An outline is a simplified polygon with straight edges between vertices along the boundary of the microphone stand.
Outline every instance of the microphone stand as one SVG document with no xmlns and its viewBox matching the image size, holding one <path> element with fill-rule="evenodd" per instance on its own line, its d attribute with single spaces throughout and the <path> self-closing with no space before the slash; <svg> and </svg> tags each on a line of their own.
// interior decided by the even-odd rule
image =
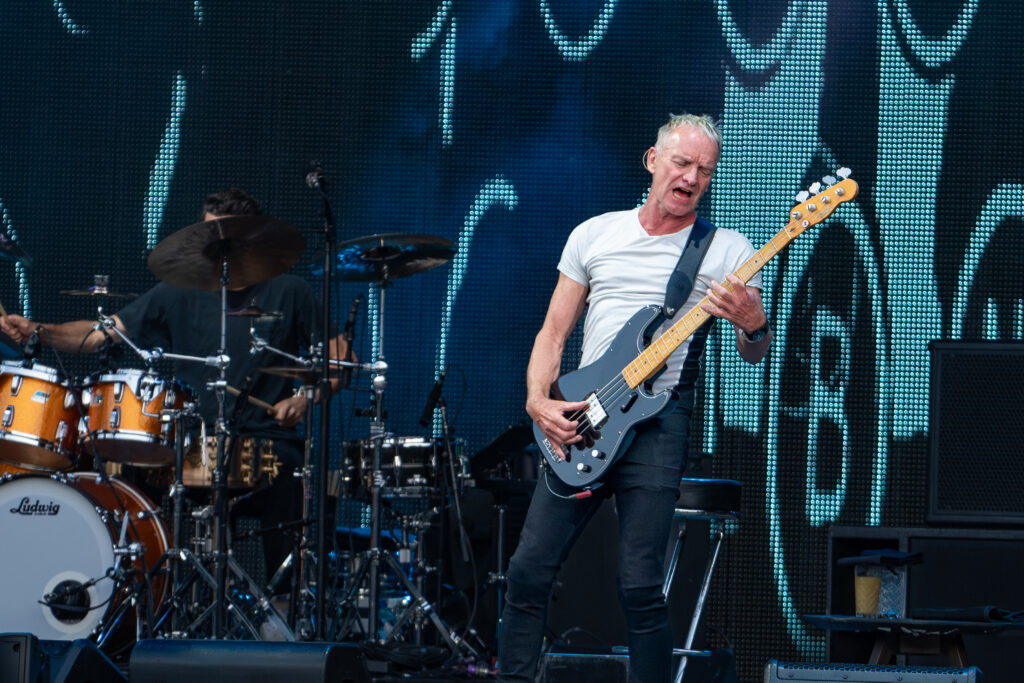
<svg viewBox="0 0 1024 683">
<path fill-rule="evenodd" d="M 314 609 L 315 639 L 325 640 L 325 606 L 328 565 L 326 547 L 328 453 L 327 448 L 329 437 L 329 406 L 331 398 L 330 373 L 329 363 L 325 361 L 322 365 L 319 386 L 320 420 L 320 436 L 316 494 L 317 499 L 316 574 L 316 587 Z M 336 233 L 332 210 L 324 188 L 323 180 L 319 173 L 313 172 L 306 182 L 321 195 L 323 202 L 323 228 L 325 243 L 323 254 L 323 283 L 321 320 L 324 349 L 323 358 L 331 358 L 329 333 L 331 316 L 330 300 L 332 289 L 332 272 L 336 242 Z"/>
<path fill-rule="evenodd" d="M 469 540 L 465 529 L 459 494 L 458 477 L 454 462 L 455 456 L 453 451 L 450 427 L 447 416 L 447 407 L 442 395 L 438 400 L 437 405 L 441 417 L 443 448 L 446 462 L 441 464 L 442 471 L 447 467 L 447 473 L 443 475 L 442 495 L 450 495 L 455 511 L 455 521 L 459 534 L 461 555 L 464 563 L 469 563 L 471 551 Z M 452 487 L 448 491 L 444 491 L 448 486 Z"/>
<path fill-rule="evenodd" d="M 214 502 L 215 536 L 213 563 L 215 581 L 214 594 L 213 630 L 217 638 L 223 638 L 226 632 L 226 606 L 228 563 L 228 546 L 227 542 L 228 520 L 228 497 L 227 474 L 229 465 L 225 444 L 227 436 L 227 427 L 224 415 L 224 405 L 227 382 L 226 377 L 227 360 L 226 355 L 226 327 L 227 291 L 229 280 L 229 268 L 227 254 L 222 257 L 221 288 L 221 320 L 220 343 L 218 355 L 221 359 L 219 366 L 219 379 L 213 383 L 218 407 L 215 429 L 216 437 L 216 464 L 214 470 Z"/>
</svg>

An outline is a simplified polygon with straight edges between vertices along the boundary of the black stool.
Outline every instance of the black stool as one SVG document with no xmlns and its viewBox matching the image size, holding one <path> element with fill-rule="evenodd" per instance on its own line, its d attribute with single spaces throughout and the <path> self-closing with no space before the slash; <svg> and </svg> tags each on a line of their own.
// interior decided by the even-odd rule
<svg viewBox="0 0 1024 683">
<path fill-rule="evenodd" d="M 674 654 L 681 656 L 674 683 L 682 683 L 689 656 L 711 656 L 710 650 L 691 650 L 724 536 L 726 521 L 738 519 L 740 503 L 741 483 L 735 480 L 682 478 L 679 497 L 676 504 L 674 516 L 681 524 L 667 571 L 663 590 L 666 600 L 686 537 L 687 519 L 709 519 L 714 537 L 707 562 L 703 579 L 694 610 L 684 648 L 674 650 Z"/>
</svg>

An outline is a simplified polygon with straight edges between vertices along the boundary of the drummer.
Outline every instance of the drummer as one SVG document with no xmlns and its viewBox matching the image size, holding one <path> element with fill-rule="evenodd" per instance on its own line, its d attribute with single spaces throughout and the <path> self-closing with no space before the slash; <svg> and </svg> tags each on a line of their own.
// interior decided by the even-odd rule
<svg viewBox="0 0 1024 683">
<path fill-rule="evenodd" d="M 268 351 L 250 353 L 250 323 L 267 345 L 294 355 L 304 354 L 319 334 L 319 305 L 305 280 L 288 274 L 279 274 L 241 288 L 228 287 L 226 350 L 230 359 L 225 380 L 237 391 L 225 396 L 224 415 L 233 434 L 272 440 L 280 468 L 270 487 L 248 498 L 234 512 L 259 516 L 263 528 L 274 528 L 301 516 L 301 483 L 292 473 L 303 460 L 303 441 L 296 428 L 305 415 L 305 398 L 294 394 L 294 381 L 288 377 L 258 372 L 261 367 L 279 364 L 279 357 Z M 118 329 L 143 349 L 160 348 L 167 352 L 205 358 L 216 355 L 220 346 L 221 295 L 219 290 L 184 289 L 162 282 L 111 316 Z M 63 352 L 92 352 L 99 349 L 105 338 L 117 343 L 121 337 L 105 330 L 96 330 L 91 319 L 41 325 L 13 313 L 0 318 L 0 329 L 20 344 L 39 328 L 40 342 Z M 219 369 L 202 363 L 174 361 L 174 377 L 188 384 L 199 396 L 199 409 L 205 422 L 212 427 L 219 413 L 215 392 L 207 390 L 207 383 L 219 378 Z M 203 222 L 229 216 L 261 216 L 259 202 L 243 190 L 232 188 L 207 196 L 200 215 Z M 288 533 L 276 530 L 263 536 L 268 580 L 292 549 Z M 343 358 L 348 348 L 343 336 L 332 338 L 328 348 L 332 358 Z M 237 392 L 272 405 L 269 410 L 240 399 Z M 252 282 L 253 275 L 239 272 L 240 280 Z M 262 310 L 263 315 L 238 315 Z M 337 390 L 337 380 L 332 380 L 332 391 Z"/>
</svg>

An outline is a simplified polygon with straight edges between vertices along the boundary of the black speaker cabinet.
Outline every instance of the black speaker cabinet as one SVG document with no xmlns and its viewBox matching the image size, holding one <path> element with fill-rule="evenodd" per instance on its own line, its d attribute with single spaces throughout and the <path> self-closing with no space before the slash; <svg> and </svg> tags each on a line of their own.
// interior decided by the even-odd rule
<svg viewBox="0 0 1024 683">
<path fill-rule="evenodd" d="M 1024 422 L 1019 399 L 1024 380 L 1024 342 L 979 342 L 933 341 L 929 346 L 931 351 L 929 480 L 927 520 L 932 523 L 986 523 L 1024 525 L 1024 459 L 1021 455 L 1024 442 Z"/>
<path fill-rule="evenodd" d="M 618 649 L 572 649 L 555 647 L 541 658 L 539 683 L 626 683 L 630 680 L 629 673 L 628 653 Z M 688 663 L 683 683 L 738 683 L 733 652 L 727 649 L 712 650 L 710 656 L 691 657 Z M 677 670 L 680 660 L 678 655 L 673 657 L 673 671 Z"/>
<path fill-rule="evenodd" d="M 43 657 L 36 637 L 25 633 L 5 633 L 0 635 L 0 681 L 7 683 L 34 683 L 38 681 L 43 662 Z"/>
<path fill-rule="evenodd" d="M 852 683 L 978 683 L 983 680 L 981 673 L 976 667 L 963 668 L 877 666 L 850 664 L 820 664 L 781 662 L 773 659 L 766 664 L 764 683 L 829 683 L 833 682 Z"/>
<path fill-rule="evenodd" d="M 0 683 L 128 683 L 119 668 L 90 641 L 82 639 L 71 641 L 39 640 L 34 635 L 22 633 L 0 634 Z"/>
<path fill-rule="evenodd" d="M 357 645 L 302 642 L 195 640 L 141 640 L 133 649 L 129 663 L 130 683 L 369 683 L 370 679 L 365 659 Z"/>
</svg>

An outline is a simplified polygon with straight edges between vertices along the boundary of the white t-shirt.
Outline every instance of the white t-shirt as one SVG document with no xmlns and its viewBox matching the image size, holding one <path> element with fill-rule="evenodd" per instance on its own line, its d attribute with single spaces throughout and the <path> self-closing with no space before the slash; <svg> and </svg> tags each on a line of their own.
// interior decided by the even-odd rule
<svg viewBox="0 0 1024 683">
<path fill-rule="evenodd" d="M 580 367 L 585 366 L 600 358 L 623 325 L 644 305 L 664 305 L 667 285 L 692 230 L 692 226 L 668 235 L 649 235 L 640 224 L 637 209 L 606 213 L 592 218 L 578 225 L 568 237 L 557 269 L 571 279 L 589 289 Z M 727 274 L 738 270 L 755 252 L 746 237 L 736 231 L 720 228 L 715 231 L 713 240 L 701 265 L 693 290 L 675 318 L 662 324 L 654 338 L 704 298 L 712 280 L 723 282 Z M 688 339 L 668 358 L 667 369 L 654 383 L 655 393 L 670 388 L 678 382 L 689 345 Z M 747 284 L 760 289 L 763 285 L 758 272 Z"/>
</svg>

